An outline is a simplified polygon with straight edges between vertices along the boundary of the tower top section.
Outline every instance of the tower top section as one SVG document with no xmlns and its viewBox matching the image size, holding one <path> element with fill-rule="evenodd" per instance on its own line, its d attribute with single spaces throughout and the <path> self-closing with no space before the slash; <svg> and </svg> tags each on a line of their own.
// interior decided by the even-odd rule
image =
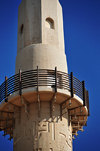
<svg viewBox="0 0 100 151">
<path fill-rule="evenodd" d="M 22 1 L 19 7 L 18 24 L 18 47 L 16 62 L 16 72 L 17 74 L 20 68 L 23 71 L 31 70 L 37 68 L 37 66 L 41 69 L 53 69 L 54 71 L 55 67 L 57 67 L 59 71 L 67 72 L 67 65 L 65 53 L 64 42 L 63 23 L 62 8 L 58 0 L 22 0 Z"/>
<path fill-rule="evenodd" d="M 18 51 L 32 44 L 37 44 L 41 43 L 43 44 L 54 45 L 58 47 L 61 51 L 63 50 L 64 52 L 64 40 L 63 29 L 62 8 L 58 0 L 22 0 L 22 1 L 19 7 L 18 27 Z"/>
</svg>

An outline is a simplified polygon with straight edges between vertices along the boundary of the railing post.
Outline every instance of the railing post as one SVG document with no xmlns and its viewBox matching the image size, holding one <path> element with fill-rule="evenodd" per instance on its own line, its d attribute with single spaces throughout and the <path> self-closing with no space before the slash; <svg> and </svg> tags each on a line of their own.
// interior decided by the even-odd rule
<svg viewBox="0 0 100 151">
<path fill-rule="evenodd" d="M 73 73 L 72 71 L 70 75 L 71 79 L 71 97 L 72 99 L 74 95 L 74 91 L 73 82 Z"/>
<path fill-rule="evenodd" d="M 40 102 L 39 89 L 39 69 L 37 65 L 37 95 L 38 107 L 38 117 L 40 117 L 40 113 L 41 107 Z"/>
<path fill-rule="evenodd" d="M 21 70 L 19 70 L 19 94 L 21 97 L 22 93 L 22 83 L 21 74 Z"/>
<path fill-rule="evenodd" d="M 88 112 L 88 116 L 90 116 L 90 112 L 89 105 L 89 92 L 87 90 L 87 101 L 86 99 L 87 103 Z"/>
<path fill-rule="evenodd" d="M 9 101 L 8 100 L 7 95 L 7 77 L 5 75 L 5 102 Z"/>
<path fill-rule="evenodd" d="M 57 67 L 55 67 L 55 94 L 57 91 Z"/>
<path fill-rule="evenodd" d="M 86 106 L 86 101 L 85 100 L 86 96 L 85 95 L 85 81 L 82 81 L 82 85 L 83 95 L 83 106 Z"/>
<path fill-rule="evenodd" d="M 39 90 L 39 74 L 38 65 L 37 68 L 37 93 Z"/>
</svg>

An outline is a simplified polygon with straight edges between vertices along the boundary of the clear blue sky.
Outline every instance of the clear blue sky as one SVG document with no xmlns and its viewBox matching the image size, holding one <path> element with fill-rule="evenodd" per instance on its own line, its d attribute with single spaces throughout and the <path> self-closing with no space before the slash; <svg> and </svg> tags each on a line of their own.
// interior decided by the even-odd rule
<svg viewBox="0 0 100 151">
<path fill-rule="evenodd" d="M 100 115 L 100 78 L 100 0 L 60 0 L 61 3 L 63 8 L 64 18 L 64 30 L 65 38 L 66 52 L 68 63 L 69 72 L 73 71 L 75 76 L 81 80 L 85 80 L 86 82 L 86 86 L 89 91 L 90 95 L 90 109 L 91 115 L 88 120 L 88 125 L 83 129 L 85 130 L 82 134 L 82 131 L 74 142 L 74 151 L 91 151 L 100 150 Z M 17 51 L 17 22 L 18 6 L 21 0 L 1 0 L 0 3 L 0 85 L 4 80 L 5 74 L 9 77 L 13 75 L 15 71 L 15 59 Z M 2 137 L 2 133 L 0 133 L 0 151 L 13 151 L 13 147 L 12 143 L 7 140 L 8 137 Z"/>
</svg>

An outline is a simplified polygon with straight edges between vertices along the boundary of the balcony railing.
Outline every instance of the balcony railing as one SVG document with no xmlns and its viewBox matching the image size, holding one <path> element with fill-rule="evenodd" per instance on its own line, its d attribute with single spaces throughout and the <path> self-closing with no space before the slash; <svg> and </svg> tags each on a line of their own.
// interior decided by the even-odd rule
<svg viewBox="0 0 100 151">
<path fill-rule="evenodd" d="M 36 70 L 34 70 L 26 71 L 21 73 L 19 70 L 19 74 L 14 75 L 11 77 L 7 79 L 6 77 L 5 80 L 1 85 L 0 88 L 0 102 L 4 100 L 7 101 L 8 97 L 12 94 L 17 91 L 19 91 L 19 95 L 23 94 L 22 93 L 22 89 L 29 88 L 37 87 L 38 90 L 38 87 L 45 86 L 49 87 L 54 88 L 55 92 L 57 92 L 57 89 L 63 89 L 67 90 L 71 93 L 71 97 L 73 97 L 75 93 L 79 98 L 81 98 L 83 100 L 83 104 L 85 107 L 86 105 L 89 112 L 89 101 L 88 92 L 85 88 L 85 84 L 83 80 L 82 82 L 75 77 L 74 78 L 73 73 L 69 74 L 63 72 L 57 71 L 57 68 L 55 68 L 55 70 L 42 69 L 38 69 L 38 66 Z"/>
</svg>

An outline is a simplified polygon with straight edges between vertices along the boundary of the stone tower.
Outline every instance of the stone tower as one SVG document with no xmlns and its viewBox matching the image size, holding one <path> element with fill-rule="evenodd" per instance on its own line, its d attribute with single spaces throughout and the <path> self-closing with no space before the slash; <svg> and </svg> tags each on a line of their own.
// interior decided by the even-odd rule
<svg viewBox="0 0 100 151">
<path fill-rule="evenodd" d="M 23 71 L 35 69 L 37 68 L 37 66 L 41 69 L 54 69 L 56 65 L 59 71 L 67 72 L 67 66 L 65 53 L 64 42 L 63 27 L 62 8 L 58 0 L 22 0 L 22 1 L 19 7 L 18 27 L 18 47 L 16 63 L 16 73 L 19 72 L 19 68 Z"/>
<path fill-rule="evenodd" d="M 82 82 L 73 76 L 74 73 L 68 74 L 67 67 L 67 63 L 65 53 L 64 42 L 63 25 L 62 8 L 58 0 L 22 0 L 22 1 L 19 7 L 18 24 L 18 41 L 16 63 L 16 74 L 9 78 L 5 77 L 5 81 L 0 87 L 0 101 L 2 101 L 0 108 L 0 130 L 4 130 L 4 135 L 10 135 L 10 141 L 13 137 L 14 145 L 14 151 L 72 151 L 72 140 L 79 130 L 83 131 L 83 126 L 86 125 L 87 118 L 89 114 L 89 105 L 88 92 L 85 88 L 85 83 L 83 80 Z"/>
</svg>

